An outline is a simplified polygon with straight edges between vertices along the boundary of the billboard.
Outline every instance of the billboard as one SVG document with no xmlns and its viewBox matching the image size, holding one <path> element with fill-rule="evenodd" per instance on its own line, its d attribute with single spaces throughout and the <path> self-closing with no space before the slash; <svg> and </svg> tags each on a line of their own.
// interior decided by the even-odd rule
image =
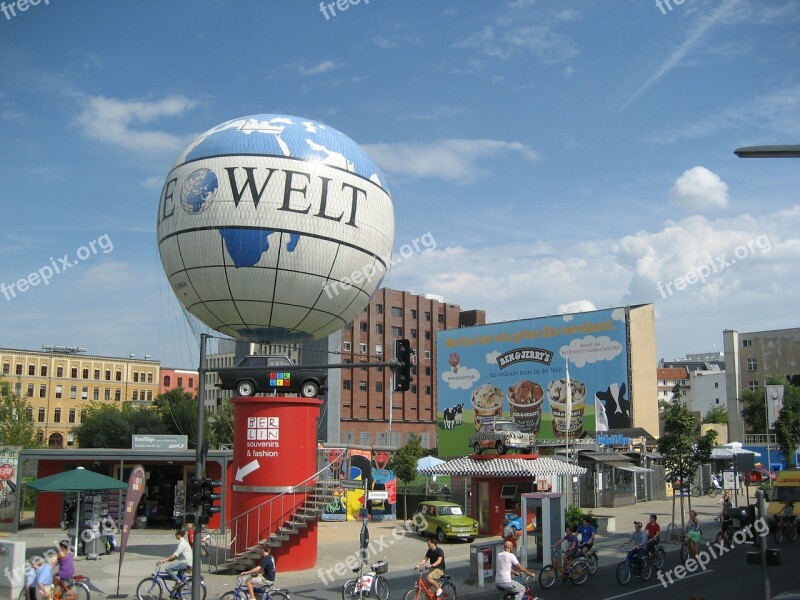
<svg viewBox="0 0 800 600">
<path fill-rule="evenodd" d="M 515 321 L 437 332 L 438 420 L 439 456 L 453 456 L 471 453 L 469 439 L 483 421 L 512 420 L 524 431 L 536 434 L 540 440 L 562 440 L 580 438 L 586 433 L 632 427 L 628 355 L 628 324 L 625 307 Z M 598 405 L 600 414 L 599 427 L 596 421 Z"/>
</svg>

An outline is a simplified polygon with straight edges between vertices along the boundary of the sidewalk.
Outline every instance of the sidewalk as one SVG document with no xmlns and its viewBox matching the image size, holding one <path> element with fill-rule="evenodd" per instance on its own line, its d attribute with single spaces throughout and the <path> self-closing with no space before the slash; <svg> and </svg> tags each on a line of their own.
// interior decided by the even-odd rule
<svg viewBox="0 0 800 600">
<path fill-rule="evenodd" d="M 170 555 L 176 545 L 173 533 L 168 530 L 133 529 L 131 533 L 118 583 L 119 553 L 103 556 L 97 560 L 76 559 L 76 572 L 91 580 L 92 600 L 101 600 L 118 592 L 134 598 L 137 583 L 152 572 L 156 559 Z M 343 583 L 352 577 L 346 558 L 357 553 L 361 522 L 320 522 L 318 529 L 318 555 L 316 568 L 297 572 L 281 572 L 279 563 L 277 585 L 295 591 L 340 590 Z M 375 552 L 369 561 L 384 560 L 389 563 L 389 577 L 393 591 L 410 587 L 413 567 L 424 555 L 427 549 L 425 540 L 414 533 L 399 535 L 404 525 L 399 521 L 368 523 L 370 538 Z M 595 545 L 602 567 L 619 562 L 618 547 L 633 530 L 633 520 L 646 521 L 649 513 L 655 513 L 663 530 L 672 520 L 672 498 L 620 508 L 602 508 L 594 510 L 596 514 L 615 517 L 616 532 L 597 537 Z M 443 544 L 449 573 L 455 577 L 460 596 L 477 593 L 482 589 L 468 583 L 470 545 L 461 541 Z M 40 555 L 64 537 L 64 532 L 57 529 L 27 529 L 14 536 L 0 532 L 1 536 L 27 542 L 26 556 Z M 707 497 L 691 498 L 692 506 L 698 513 L 704 535 L 708 540 L 716 535 L 717 525 L 714 519 L 720 512 L 719 496 L 712 499 Z M 205 564 L 202 572 L 208 589 L 208 600 L 213 600 L 236 585 L 236 577 L 232 574 L 209 573 Z M 675 498 L 675 524 L 680 527 L 680 498 Z M 666 544 L 667 552 L 677 551 L 678 546 Z M 684 497 L 684 510 L 688 512 L 688 498 Z M 480 536 L 478 540 L 490 540 L 491 536 Z M 739 504 L 745 504 L 744 499 L 740 497 Z M 533 570 L 540 566 L 528 565 Z"/>
</svg>

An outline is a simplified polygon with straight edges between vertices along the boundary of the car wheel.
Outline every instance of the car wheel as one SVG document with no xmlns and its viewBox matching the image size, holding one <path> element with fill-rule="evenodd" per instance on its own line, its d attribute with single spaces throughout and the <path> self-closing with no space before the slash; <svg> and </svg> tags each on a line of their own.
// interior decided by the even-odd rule
<svg viewBox="0 0 800 600">
<path fill-rule="evenodd" d="M 477 442 L 473 444 L 473 449 L 475 454 L 481 454 L 482 449 L 481 449 L 480 445 Z"/>
<path fill-rule="evenodd" d="M 301 396 L 308 398 L 317 396 L 319 391 L 319 387 L 316 382 L 312 381 L 306 381 L 302 383 L 301 392 Z"/>
<path fill-rule="evenodd" d="M 239 396 L 249 397 L 255 395 L 255 386 L 253 382 L 247 380 L 245 381 L 241 381 L 237 383 L 236 389 Z"/>
<path fill-rule="evenodd" d="M 439 544 L 444 543 L 446 540 L 446 536 L 444 532 L 441 528 L 437 528 L 436 535 L 436 539 Z"/>
<path fill-rule="evenodd" d="M 496 445 L 496 449 L 498 454 L 502 455 L 506 454 L 507 450 L 507 449 L 503 442 L 501 441 L 497 441 Z"/>
</svg>

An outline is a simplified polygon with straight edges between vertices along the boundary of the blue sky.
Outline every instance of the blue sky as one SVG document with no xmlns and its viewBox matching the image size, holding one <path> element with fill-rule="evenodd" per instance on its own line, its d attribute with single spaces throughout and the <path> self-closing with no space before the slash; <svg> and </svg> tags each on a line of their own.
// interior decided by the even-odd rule
<svg viewBox="0 0 800 600">
<path fill-rule="evenodd" d="M 799 326 L 797 308 L 800 295 L 800 159 L 737 159 L 732 150 L 744 145 L 800 143 L 800 3 L 794 1 L 686 0 L 681 4 L 640 0 L 574 1 L 364 0 L 325 18 L 318 1 L 43 1 L 11 16 L 0 14 L 0 284 L 0 346 L 38 349 L 44 344 L 83 346 L 94 354 L 153 356 L 166 366 L 197 367 L 197 340 L 163 275 L 154 234 L 161 184 L 177 155 L 200 133 L 231 118 L 258 113 L 294 114 L 324 122 L 359 142 L 385 173 L 395 206 L 395 252 L 428 234 L 425 252 L 406 252 L 383 282 L 388 287 L 444 296 L 447 302 L 486 310 L 490 321 L 535 317 L 566 311 L 655 302 L 659 357 L 722 349 L 722 329 L 753 331 Z M 12 296 L 7 286 L 52 264 L 62 270 L 64 254 L 75 265 Z"/>
</svg>

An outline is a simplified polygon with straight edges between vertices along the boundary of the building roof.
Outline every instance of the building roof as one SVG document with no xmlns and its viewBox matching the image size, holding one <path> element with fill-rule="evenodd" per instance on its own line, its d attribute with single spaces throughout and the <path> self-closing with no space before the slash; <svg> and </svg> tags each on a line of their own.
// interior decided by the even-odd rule
<svg viewBox="0 0 800 600">
<path fill-rule="evenodd" d="M 555 475 L 584 475 L 588 469 L 552 457 L 524 458 L 510 458 L 500 457 L 488 459 L 480 459 L 468 457 L 463 457 L 448 461 L 444 464 L 420 470 L 421 475 L 458 475 L 481 476 L 532 477 Z"/>
<path fill-rule="evenodd" d="M 617 452 L 584 452 L 579 454 L 578 458 L 588 460 L 595 462 L 619 462 L 624 463 L 631 462 L 634 460 L 625 454 Z"/>
<path fill-rule="evenodd" d="M 667 368 L 657 368 L 657 379 L 688 379 L 689 377 L 687 369 L 684 367 L 671 367 Z"/>
<path fill-rule="evenodd" d="M 746 454 L 759 455 L 759 453 L 749 450 L 741 448 L 733 448 L 717 447 L 712 449 L 711 454 L 711 460 L 726 460 L 733 459 L 736 454 Z"/>
</svg>

